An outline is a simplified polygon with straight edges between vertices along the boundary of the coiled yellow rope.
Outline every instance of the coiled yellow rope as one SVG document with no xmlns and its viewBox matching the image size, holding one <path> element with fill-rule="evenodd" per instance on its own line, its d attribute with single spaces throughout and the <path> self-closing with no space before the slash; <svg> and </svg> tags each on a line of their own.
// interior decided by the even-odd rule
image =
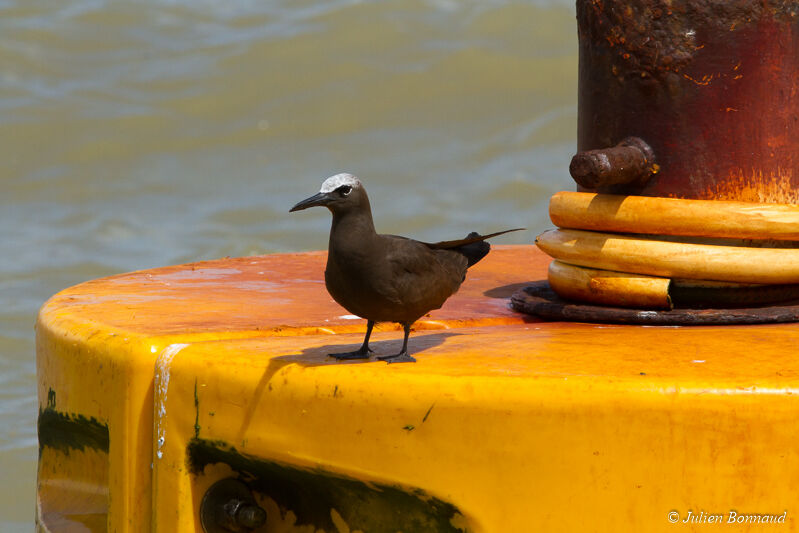
<svg viewBox="0 0 799 533">
<path fill-rule="evenodd" d="M 799 284 L 799 242 L 799 215 L 799 206 L 722 201 L 607 195 L 587 193 L 561 192 L 552 197 L 549 216 L 559 229 L 545 232 L 536 239 L 537 246 L 555 259 L 549 270 L 549 283 L 560 296 L 574 300 L 625 307 L 670 308 L 672 303 L 668 293 L 671 283 L 690 279 L 695 286 L 731 291 L 745 287 L 750 295 L 757 284 L 770 285 Z"/>
</svg>

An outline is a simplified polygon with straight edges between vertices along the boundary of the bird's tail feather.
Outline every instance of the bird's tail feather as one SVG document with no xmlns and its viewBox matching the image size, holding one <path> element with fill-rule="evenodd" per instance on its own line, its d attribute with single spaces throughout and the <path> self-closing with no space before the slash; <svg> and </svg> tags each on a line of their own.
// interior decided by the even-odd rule
<svg viewBox="0 0 799 533">
<path fill-rule="evenodd" d="M 464 255 L 468 261 L 468 267 L 470 267 L 479 261 L 489 253 L 490 249 L 490 244 L 485 240 L 507 233 L 522 230 L 526 228 L 516 228 L 485 235 L 481 235 L 476 232 L 469 233 L 466 238 L 457 240 L 443 241 L 436 243 L 426 243 L 431 249 L 448 249 L 456 251 Z"/>
<path fill-rule="evenodd" d="M 443 241 L 435 243 L 426 243 L 430 248 L 437 249 L 450 249 L 459 247 L 477 242 L 484 241 L 491 238 L 508 233 L 518 231 L 524 230 L 527 228 L 516 228 L 514 229 L 506 230 L 486 235 L 480 235 L 475 232 L 471 232 L 466 238 L 457 240 Z"/>
</svg>

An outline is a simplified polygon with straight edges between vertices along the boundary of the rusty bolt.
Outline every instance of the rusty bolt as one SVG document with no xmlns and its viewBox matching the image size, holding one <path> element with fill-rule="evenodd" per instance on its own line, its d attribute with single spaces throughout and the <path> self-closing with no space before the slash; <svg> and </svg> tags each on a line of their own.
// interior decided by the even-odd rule
<svg viewBox="0 0 799 533">
<path fill-rule="evenodd" d="M 610 148 L 591 150 L 577 153 L 572 159 L 569 170 L 574 180 L 583 188 L 593 190 L 608 186 L 638 182 L 642 184 L 659 169 L 655 163 L 655 156 L 651 147 L 641 139 L 636 137 L 628 137 L 615 146 Z"/>
<path fill-rule="evenodd" d="M 221 480 L 210 487 L 203 497 L 200 513 L 203 530 L 207 533 L 246 533 L 263 526 L 266 522 L 266 513 L 255 501 L 248 487 L 237 479 L 230 478 Z"/>
<path fill-rule="evenodd" d="M 235 520 L 237 524 L 247 530 L 256 529 L 264 525 L 266 521 L 266 512 L 262 508 L 255 504 L 249 503 L 243 503 L 239 505 L 235 514 Z"/>
</svg>

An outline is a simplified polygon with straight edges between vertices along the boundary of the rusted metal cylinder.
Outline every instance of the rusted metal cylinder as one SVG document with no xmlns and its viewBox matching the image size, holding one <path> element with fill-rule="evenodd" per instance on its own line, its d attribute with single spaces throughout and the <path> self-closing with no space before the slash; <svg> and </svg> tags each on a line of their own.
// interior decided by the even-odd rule
<svg viewBox="0 0 799 533">
<path fill-rule="evenodd" d="M 799 203 L 799 2 L 784 0 L 576 0 L 580 51 L 578 149 L 582 152 L 613 147 L 626 137 L 639 137 L 652 147 L 660 169 L 646 181 L 598 185 L 594 190 L 610 193 L 706 199 L 729 199 L 770 203 Z"/>
</svg>

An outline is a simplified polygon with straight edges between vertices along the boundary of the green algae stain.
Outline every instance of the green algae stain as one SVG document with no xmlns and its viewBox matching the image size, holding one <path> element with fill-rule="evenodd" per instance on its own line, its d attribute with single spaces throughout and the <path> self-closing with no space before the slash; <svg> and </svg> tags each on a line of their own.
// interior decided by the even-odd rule
<svg viewBox="0 0 799 533">
<path fill-rule="evenodd" d="M 56 392 L 49 388 L 47 403 L 47 407 L 39 410 L 37 425 L 40 457 L 44 447 L 49 447 L 68 454 L 72 450 L 82 450 L 89 448 L 108 453 L 109 449 L 109 434 L 107 424 L 102 424 L 93 417 L 90 418 L 80 414 L 65 413 L 57 411 L 55 407 L 56 401 Z"/>
</svg>

